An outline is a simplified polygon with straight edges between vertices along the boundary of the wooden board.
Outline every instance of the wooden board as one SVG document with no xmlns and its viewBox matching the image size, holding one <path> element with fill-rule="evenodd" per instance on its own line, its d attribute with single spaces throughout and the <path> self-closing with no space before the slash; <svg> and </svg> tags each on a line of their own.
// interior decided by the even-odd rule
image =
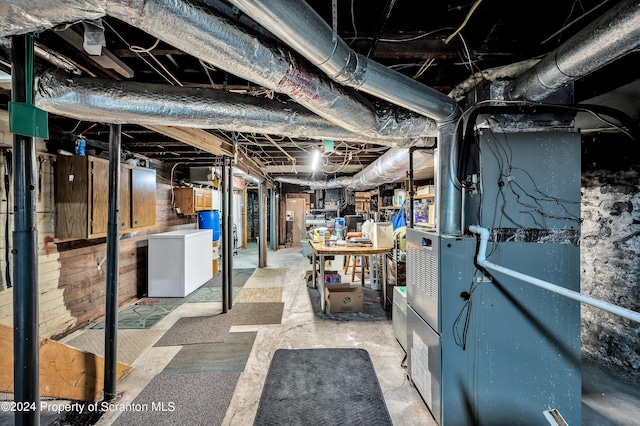
<svg viewBox="0 0 640 426">
<path fill-rule="evenodd" d="M 47 339 L 40 338 L 40 396 L 59 398 L 80 401 L 97 401 L 101 399 L 104 385 L 104 358 L 95 354 L 87 352 Z M 13 361 L 13 328 L 8 326 L 0 325 L 0 391 L 10 393 L 14 392 Z M 119 362 L 116 368 L 116 380 L 120 381 L 133 367 Z"/>
</svg>

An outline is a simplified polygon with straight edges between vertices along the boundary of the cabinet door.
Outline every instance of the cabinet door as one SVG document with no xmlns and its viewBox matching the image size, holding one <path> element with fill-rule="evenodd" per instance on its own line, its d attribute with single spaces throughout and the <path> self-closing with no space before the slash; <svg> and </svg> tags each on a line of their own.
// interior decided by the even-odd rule
<svg viewBox="0 0 640 426">
<path fill-rule="evenodd" d="M 204 195 L 204 210 L 213 210 L 213 195 L 211 190 L 205 190 Z"/>
<path fill-rule="evenodd" d="M 195 209 L 196 211 L 200 211 L 205 209 L 205 195 L 203 191 L 199 189 L 195 189 Z"/>
<path fill-rule="evenodd" d="M 121 165 L 120 184 L 120 197 L 119 220 L 120 231 L 125 231 L 131 228 L 131 168 L 125 165 Z"/>
<path fill-rule="evenodd" d="M 179 208 L 181 213 L 185 215 L 195 214 L 195 189 L 191 188 L 173 188 L 174 197 L 174 201 L 177 208 Z"/>
<path fill-rule="evenodd" d="M 156 172 L 152 169 L 135 167 L 131 171 L 131 198 L 132 220 L 131 227 L 134 228 L 155 226 L 156 222 Z"/>
<path fill-rule="evenodd" d="M 90 237 L 94 237 L 99 235 L 106 234 L 108 222 L 109 181 L 109 162 L 101 159 L 91 158 L 91 184 L 90 191 L 91 195 L 90 216 Z"/>
<path fill-rule="evenodd" d="M 56 207 L 55 226 L 55 237 L 61 239 L 78 238 L 86 238 L 89 231 L 88 218 L 89 175 L 88 158 L 79 156 L 65 156 L 61 155 L 57 157 L 55 168 L 55 203 Z"/>
</svg>

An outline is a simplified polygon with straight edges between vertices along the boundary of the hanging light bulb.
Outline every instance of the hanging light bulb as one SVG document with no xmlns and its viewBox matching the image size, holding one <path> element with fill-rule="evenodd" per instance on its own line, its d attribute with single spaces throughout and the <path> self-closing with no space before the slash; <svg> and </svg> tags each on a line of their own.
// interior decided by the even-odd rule
<svg viewBox="0 0 640 426">
<path fill-rule="evenodd" d="M 312 166 L 312 170 L 314 170 L 315 171 L 317 169 L 320 156 L 320 151 L 316 150 L 314 150 L 313 153 Z"/>
</svg>

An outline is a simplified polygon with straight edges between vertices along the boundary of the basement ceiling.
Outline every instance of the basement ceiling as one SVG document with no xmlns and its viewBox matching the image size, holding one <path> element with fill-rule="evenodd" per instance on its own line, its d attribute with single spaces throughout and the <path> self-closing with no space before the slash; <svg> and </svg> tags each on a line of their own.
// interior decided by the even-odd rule
<svg viewBox="0 0 640 426">
<path fill-rule="evenodd" d="M 407 0 L 309 0 L 309 4 L 350 48 L 386 67 L 448 96 L 473 94 L 473 85 L 466 84 L 473 75 L 491 75 L 499 70 L 508 78 L 520 68 L 510 66 L 544 57 L 619 2 L 605 0 L 557 1 L 544 0 L 517 4 L 507 0 L 418 2 Z M 281 105 L 283 111 L 293 110 L 296 117 L 307 113 L 287 95 L 237 75 L 227 70 L 191 55 L 159 38 L 111 16 L 104 16 L 99 20 L 86 23 L 73 21 L 38 31 L 36 37 L 36 70 L 41 72 L 50 67 L 64 68 L 70 79 L 85 78 L 113 84 L 132 82 L 142 83 L 157 92 L 158 88 L 171 86 L 176 90 L 217 91 Z M 351 176 L 376 160 L 397 142 L 363 138 L 359 140 L 318 138 L 298 135 L 292 132 L 247 131 L 241 103 L 236 124 L 215 128 L 128 124 L 122 124 L 122 149 L 136 155 L 185 167 L 215 165 L 223 154 L 236 157 L 239 166 L 253 174 L 268 178 L 329 179 L 340 176 Z M 574 84 L 575 102 L 597 103 L 622 110 L 637 122 L 640 108 L 638 93 L 638 52 L 635 50 Z M 109 125 L 101 114 L 80 119 L 62 114 L 50 114 L 50 150 L 71 149 L 76 138 L 82 135 L 87 141 L 87 148 L 98 155 L 108 147 Z M 222 17 L 251 36 L 326 79 L 323 73 L 232 4 L 219 0 L 184 3 L 194 5 L 206 13 Z M 587 114 L 579 114 L 575 123 L 586 135 L 619 130 Z M 364 103 L 373 105 L 397 118 L 404 113 L 385 101 L 361 92 L 353 95 Z M 104 36 L 104 46 L 92 56 L 83 45 L 93 26 Z M 6 38 L 0 66 L 9 74 L 11 61 Z M 0 108 L 6 109 L 10 98 L 9 87 L 0 84 Z M 319 169 L 311 171 L 313 150 L 322 152 Z M 1 0 L 0 11 L 10 8 L 8 1 Z M 184 2 L 176 0 L 161 2 L 180 6 Z M 353 93 L 351 88 L 338 89 Z"/>
</svg>

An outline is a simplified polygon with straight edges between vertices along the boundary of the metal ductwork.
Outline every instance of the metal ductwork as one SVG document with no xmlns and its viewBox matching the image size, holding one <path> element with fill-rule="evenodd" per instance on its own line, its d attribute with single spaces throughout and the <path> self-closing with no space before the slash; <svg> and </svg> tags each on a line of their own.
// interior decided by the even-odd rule
<svg viewBox="0 0 640 426">
<path fill-rule="evenodd" d="M 393 146 L 393 141 L 369 140 L 339 127 L 295 104 L 286 105 L 276 101 L 212 89 L 191 89 L 165 85 L 144 84 L 133 82 L 115 82 L 94 78 L 84 78 L 71 75 L 59 70 L 41 74 L 37 79 L 35 105 L 48 112 L 90 122 L 100 116 L 101 121 L 116 124 L 162 125 L 281 135 L 295 138 L 330 139 L 379 144 Z"/>
<path fill-rule="evenodd" d="M 237 7 L 307 59 L 335 81 L 345 86 L 352 87 L 440 122 L 448 122 L 459 118 L 459 108 L 456 102 L 442 93 L 388 68 L 355 52 L 339 37 L 334 38 L 331 27 L 304 1 L 292 2 L 288 0 L 231 0 Z"/>
<path fill-rule="evenodd" d="M 437 135 L 440 144 L 452 142 L 446 124 L 458 117 L 459 111 L 456 102 L 445 95 L 355 53 L 339 38 L 334 45 L 331 41 L 331 30 L 305 2 L 292 3 L 272 1 L 274 9 L 278 15 L 286 15 L 283 28 L 274 28 L 282 23 L 270 24 L 261 19 L 257 21 L 288 43 L 300 49 L 303 54 L 338 83 L 353 87 L 408 109 L 400 115 L 395 111 L 374 108 L 359 94 L 318 76 L 306 69 L 290 54 L 280 49 L 267 46 L 211 12 L 178 0 L 138 0 L 124 3 L 116 0 L 47 0 L 43 3 L 33 4 L 33 0 L 17 0 L 0 6 L 9 18 L 3 21 L 4 27 L 0 27 L 0 36 L 39 31 L 82 19 L 96 19 L 102 16 L 102 9 L 108 15 L 130 24 L 192 55 L 240 77 L 287 95 L 308 109 L 345 129 L 372 139 L 385 139 L 402 138 L 406 146 L 416 143 L 417 139 Z M 454 194 L 438 207 L 444 212 L 460 212 L 461 202 L 459 194 L 448 179 L 441 179 L 441 192 Z M 406 160 L 398 158 L 393 159 L 402 174 L 408 167 L 408 155 Z M 439 163 L 445 176 L 449 175 L 450 159 L 441 159 Z M 299 45 L 293 42 L 297 38 L 305 41 Z M 458 233 L 459 227 L 446 233 Z"/>
<path fill-rule="evenodd" d="M 377 160 L 352 177 L 342 177 L 326 181 L 322 181 L 308 180 L 296 178 L 275 178 L 276 181 L 304 186 L 310 186 L 311 189 L 317 189 L 348 188 L 357 191 L 362 191 L 374 188 L 385 183 L 396 181 L 399 176 L 404 176 L 409 164 L 409 149 L 405 148 L 391 148 Z M 428 151 L 420 150 L 413 153 L 413 161 L 414 169 L 426 169 L 433 170 L 434 162 L 434 156 L 432 151 Z M 422 178 L 433 178 L 433 174 Z"/>
<path fill-rule="evenodd" d="M 179 0 L 140 0 L 131 2 L 87 0 L 46 0 L 44 4 L 32 5 L 33 1 L 23 0 L 0 6 L 9 17 L 0 28 L 0 35 L 6 35 L 43 30 L 59 24 L 85 19 L 97 19 L 101 11 L 157 37 L 167 43 L 230 73 L 286 95 L 315 113 L 348 130 L 372 138 L 401 138 L 409 144 L 425 136 L 433 136 L 437 128 L 431 119 L 407 111 L 403 112 L 386 108 L 375 108 L 359 94 L 334 84 L 307 69 L 289 53 L 275 47 L 267 46 L 222 18 L 208 11 Z"/>
<path fill-rule="evenodd" d="M 454 144 L 455 122 L 460 117 L 460 111 L 456 101 L 437 91 L 395 71 L 389 69 L 355 52 L 342 40 L 334 35 L 330 26 L 304 1 L 294 2 L 286 0 L 230 0 L 241 10 L 303 56 L 337 83 L 354 88 L 435 120 L 438 124 L 438 146 L 443 148 L 437 151 L 440 178 L 436 179 L 438 199 L 438 232 L 452 235 L 461 233 L 461 211 L 462 207 L 461 190 L 450 177 L 455 175 L 455 161 L 458 147 Z M 409 167 L 408 150 L 406 157 L 388 161 L 403 161 L 395 166 L 402 175 L 395 175 L 395 179 L 386 178 L 386 181 L 399 179 Z M 375 186 L 372 182 L 361 182 L 369 188 Z M 370 165 L 375 168 L 382 159 Z M 384 183 L 377 179 L 377 184 Z"/>
<path fill-rule="evenodd" d="M 515 100 L 526 100 L 539 101 L 561 88 L 620 58 L 627 53 L 640 46 L 640 0 L 623 1 L 616 5 L 599 19 L 575 35 L 551 53 L 547 55 L 535 66 L 511 83 L 505 90 L 505 97 Z"/>
</svg>

